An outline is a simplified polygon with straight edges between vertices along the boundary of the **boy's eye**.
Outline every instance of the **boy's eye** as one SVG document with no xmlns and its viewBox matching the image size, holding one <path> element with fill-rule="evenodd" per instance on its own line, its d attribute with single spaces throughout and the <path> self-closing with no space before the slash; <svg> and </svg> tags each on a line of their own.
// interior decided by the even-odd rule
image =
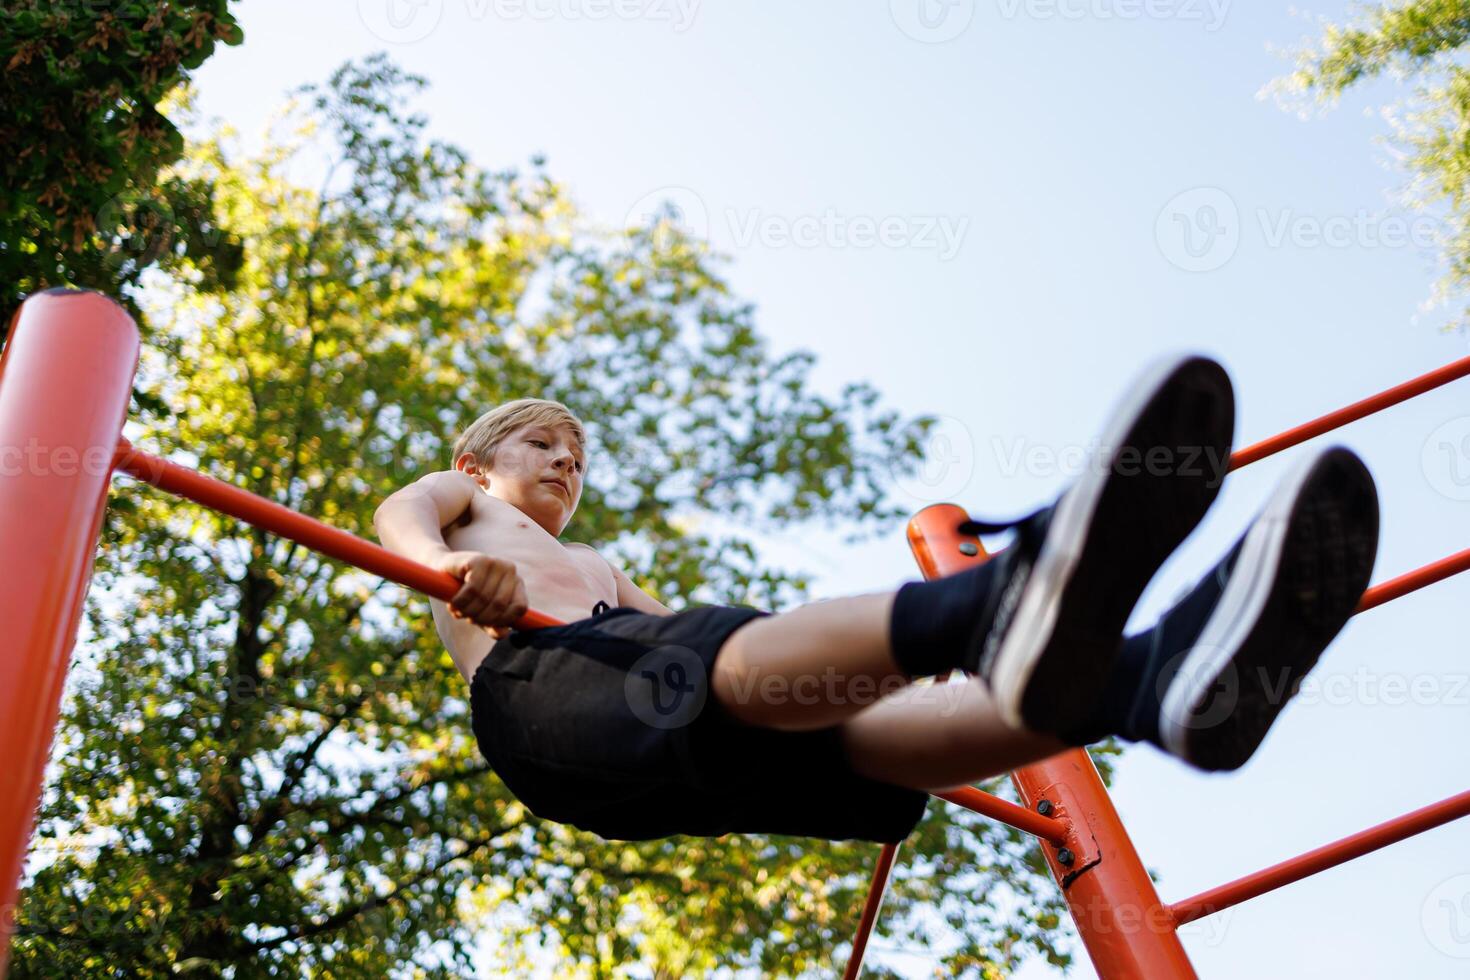
<svg viewBox="0 0 1470 980">
<path fill-rule="evenodd" d="M 543 440 L 535 439 L 528 439 L 527 442 L 539 448 L 549 449 L 549 444 Z M 584 471 L 585 467 L 584 463 L 576 460 L 575 465 L 578 472 Z"/>
</svg>

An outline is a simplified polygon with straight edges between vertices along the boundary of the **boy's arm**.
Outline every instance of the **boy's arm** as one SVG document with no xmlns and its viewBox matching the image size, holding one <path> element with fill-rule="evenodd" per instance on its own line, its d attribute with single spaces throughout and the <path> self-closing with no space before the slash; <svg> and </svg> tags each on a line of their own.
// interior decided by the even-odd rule
<svg viewBox="0 0 1470 980">
<path fill-rule="evenodd" d="M 642 612 L 666 616 L 674 615 L 673 611 L 649 595 L 615 565 L 611 561 L 607 562 L 613 573 L 617 588 L 617 605 L 622 606 L 630 606 Z"/>
<path fill-rule="evenodd" d="M 375 531 L 386 548 L 422 564 L 434 566 L 437 560 L 451 551 L 444 538 L 443 529 L 461 519 L 469 509 L 478 487 L 472 477 L 460 471 L 443 471 L 429 474 L 390 495 L 376 509 L 373 520 Z"/>
<path fill-rule="evenodd" d="M 448 604 L 451 614 L 487 629 L 493 635 L 500 638 L 528 609 L 525 587 L 512 562 L 477 552 L 455 551 L 444 540 L 443 529 L 467 517 L 478 486 L 469 475 L 459 471 L 443 471 L 428 475 L 387 497 L 374 513 L 374 527 L 379 539 L 388 550 L 455 577 L 463 586 Z"/>
</svg>

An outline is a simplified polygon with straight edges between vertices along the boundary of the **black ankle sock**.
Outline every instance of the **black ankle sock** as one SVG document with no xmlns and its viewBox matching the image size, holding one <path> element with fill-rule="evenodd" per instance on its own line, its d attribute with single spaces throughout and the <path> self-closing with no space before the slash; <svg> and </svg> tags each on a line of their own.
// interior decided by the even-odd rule
<svg viewBox="0 0 1470 980">
<path fill-rule="evenodd" d="M 1008 573 L 1003 552 L 987 562 L 956 574 L 933 580 L 909 582 L 900 588 L 896 596 L 890 619 L 890 639 L 894 659 L 902 671 L 911 677 L 938 675 L 957 668 L 973 669 L 970 647 L 976 642 L 976 633 L 981 619 L 993 605 L 994 591 L 1004 586 Z"/>
</svg>

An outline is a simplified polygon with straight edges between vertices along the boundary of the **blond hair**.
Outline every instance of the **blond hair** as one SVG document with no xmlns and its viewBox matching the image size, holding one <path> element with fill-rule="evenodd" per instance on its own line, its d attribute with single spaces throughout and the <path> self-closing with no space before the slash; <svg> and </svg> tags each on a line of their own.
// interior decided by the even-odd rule
<svg viewBox="0 0 1470 980">
<path fill-rule="evenodd" d="M 495 449 L 508 434 L 524 426 L 543 425 L 550 427 L 566 426 L 571 429 L 584 455 L 586 438 L 583 424 L 566 406 L 557 401 L 533 398 L 523 398 L 503 404 L 481 415 L 455 440 L 452 451 L 451 466 L 455 466 L 459 458 L 466 452 L 473 453 L 482 467 L 490 468 Z"/>
</svg>

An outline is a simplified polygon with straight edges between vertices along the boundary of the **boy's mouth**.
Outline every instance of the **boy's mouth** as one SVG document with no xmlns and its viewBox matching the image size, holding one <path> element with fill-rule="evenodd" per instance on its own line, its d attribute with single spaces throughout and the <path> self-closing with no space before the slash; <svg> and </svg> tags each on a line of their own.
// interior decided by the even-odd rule
<svg viewBox="0 0 1470 980">
<path fill-rule="evenodd" d="M 554 480 L 544 480 L 543 483 L 555 486 L 561 489 L 566 496 L 570 499 L 570 490 L 565 484 L 560 481 Z"/>
</svg>

